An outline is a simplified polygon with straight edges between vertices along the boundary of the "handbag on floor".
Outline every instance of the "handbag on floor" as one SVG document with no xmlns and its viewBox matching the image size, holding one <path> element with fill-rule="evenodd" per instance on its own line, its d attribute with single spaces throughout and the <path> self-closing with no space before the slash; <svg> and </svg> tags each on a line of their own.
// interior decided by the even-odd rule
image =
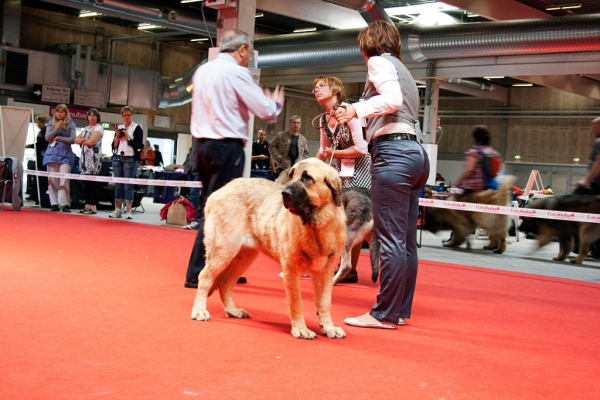
<svg viewBox="0 0 600 400">
<path fill-rule="evenodd" d="M 161 218 L 166 220 L 166 224 L 173 225 L 185 226 L 192 220 L 195 215 L 195 209 L 193 205 L 186 199 L 184 197 L 180 196 L 167 204 L 161 209 L 160 214 Z M 191 214 L 192 218 L 189 218 Z"/>
</svg>

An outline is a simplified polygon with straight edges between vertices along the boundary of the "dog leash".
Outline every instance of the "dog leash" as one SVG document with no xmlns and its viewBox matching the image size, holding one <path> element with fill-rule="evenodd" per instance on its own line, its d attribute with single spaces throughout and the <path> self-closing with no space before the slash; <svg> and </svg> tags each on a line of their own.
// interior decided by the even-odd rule
<svg viewBox="0 0 600 400">
<path fill-rule="evenodd" d="M 319 121 L 322 116 L 329 116 L 329 119 L 326 118 L 326 123 L 328 123 L 330 118 L 337 109 L 341 107 L 346 109 L 346 106 L 338 104 L 336 104 L 330 112 L 326 112 L 319 114 L 312 120 L 311 124 L 314 129 L 316 129 L 321 130 L 321 126 L 320 122 L 319 125 L 315 126 L 315 120 L 319 119 Z M 337 147 L 339 139 L 340 138 L 335 138 L 332 142 L 332 152 L 328 165 L 331 165 L 334 157 L 335 151 Z"/>
</svg>

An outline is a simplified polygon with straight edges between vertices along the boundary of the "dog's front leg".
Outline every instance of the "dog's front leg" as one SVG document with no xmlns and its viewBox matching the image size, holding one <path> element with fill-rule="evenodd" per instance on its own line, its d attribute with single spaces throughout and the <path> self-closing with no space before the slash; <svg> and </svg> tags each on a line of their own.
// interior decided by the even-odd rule
<svg viewBox="0 0 600 400">
<path fill-rule="evenodd" d="M 319 319 L 320 326 L 323 334 L 330 338 L 345 338 L 346 334 L 342 328 L 333 326 L 330 310 L 331 310 L 332 286 L 331 281 L 329 277 L 332 272 L 334 262 L 331 262 L 329 266 L 320 271 L 313 274 L 313 287 Z"/>
<path fill-rule="evenodd" d="M 282 262 L 282 268 L 284 272 L 283 278 L 288 304 L 288 310 L 291 321 L 292 329 L 291 333 L 295 338 L 313 339 L 317 336 L 315 333 L 307 328 L 305 322 L 303 314 L 303 307 L 300 288 L 300 273 L 294 269 L 290 264 L 284 266 Z"/>
<path fill-rule="evenodd" d="M 198 287 L 192 310 L 191 317 L 193 319 L 201 321 L 208 321 L 210 318 L 210 314 L 207 309 L 207 300 L 208 294 L 212 286 L 213 282 L 212 278 L 204 272 L 204 269 L 200 274 L 199 278 Z"/>
</svg>

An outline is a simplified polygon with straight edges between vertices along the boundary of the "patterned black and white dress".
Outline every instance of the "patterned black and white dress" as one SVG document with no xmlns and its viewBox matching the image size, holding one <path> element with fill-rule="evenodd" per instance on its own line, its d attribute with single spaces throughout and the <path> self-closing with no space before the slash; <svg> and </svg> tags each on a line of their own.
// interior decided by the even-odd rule
<svg viewBox="0 0 600 400">
<path fill-rule="evenodd" d="M 354 119 L 345 124 L 337 124 L 333 132 L 328 125 L 325 114 L 321 119 L 320 123 L 321 129 L 321 150 L 326 147 L 336 148 L 334 151 L 343 150 L 353 146 L 359 150 L 364 150 L 366 153 L 367 144 L 362 135 L 362 127 L 359 119 Z M 347 188 L 352 187 L 371 188 L 371 175 L 369 171 L 370 163 L 370 156 L 368 153 L 363 156 L 344 160 L 354 162 L 354 175 L 349 177 L 341 176 L 342 187 Z M 337 172 L 341 171 L 344 159 L 335 157 L 335 151 L 333 155 L 337 162 L 336 166 Z M 327 158 L 325 161 L 330 162 Z"/>
</svg>

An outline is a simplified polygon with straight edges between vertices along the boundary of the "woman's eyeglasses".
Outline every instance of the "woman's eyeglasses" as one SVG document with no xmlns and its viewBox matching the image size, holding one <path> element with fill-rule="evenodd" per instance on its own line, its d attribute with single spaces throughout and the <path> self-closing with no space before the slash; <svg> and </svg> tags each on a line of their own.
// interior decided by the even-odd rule
<svg viewBox="0 0 600 400">
<path fill-rule="evenodd" d="M 314 86 L 314 90 L 313 88 L 312 93 L 314 94 L 316 90 L 320 90 L 324 88 L 324 87 L 328 87 L 328 84 L 323 82 Z"/>
</svg>

